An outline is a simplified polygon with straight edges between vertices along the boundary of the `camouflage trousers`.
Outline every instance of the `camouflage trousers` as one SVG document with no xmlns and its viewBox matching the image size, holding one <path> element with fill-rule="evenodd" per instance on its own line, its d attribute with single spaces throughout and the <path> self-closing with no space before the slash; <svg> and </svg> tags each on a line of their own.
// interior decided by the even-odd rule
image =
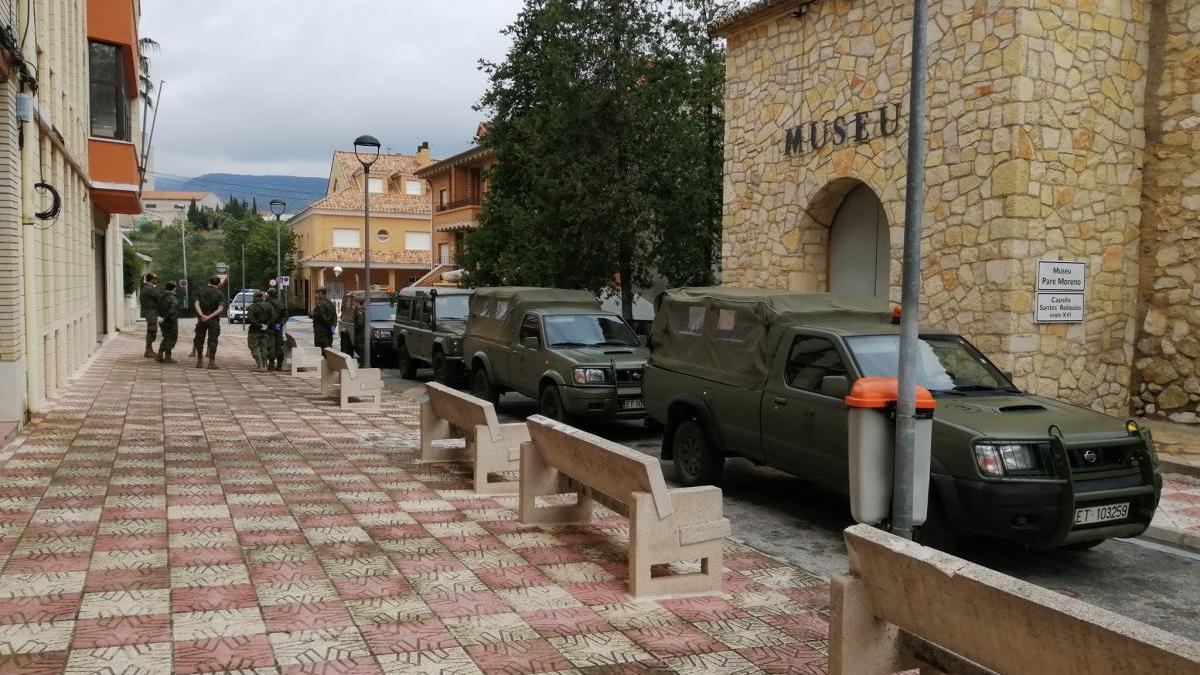
<svg viewBox="0 0 1200 675">
<path fill-rule="evenodd" d="M 211 359 L 215 357 L 217 350 L 220 331 L 220 318 L 218 317 L 206 322 L 197 322 L 193 346 L 197 356 L 204 354 L 205 341 L 207 337 L 207 356 Z"/>
<path fill-rule="evenodd" d="M 260 366 L 266 366 L 271 359 L 270 355 L 272 351 L 270 333 L 266 332 L 255 332 L 251 331 L 248 335 L 248 346 L 255 363 Z"/>
<path fill-rule="evenodd" d="M 162 341 L 159 347 L 160 351 L 171 351 L 177 342 L 178 336 L 178 320 L 161 319 L 161 327 Z"/>
<path fill-rule="evenodd" d="M 146 321 L 146 346 L 152 349 L 157 338 L 159 320 L 156 313 L 143 313 L 143 317 Z"/>
</svg>

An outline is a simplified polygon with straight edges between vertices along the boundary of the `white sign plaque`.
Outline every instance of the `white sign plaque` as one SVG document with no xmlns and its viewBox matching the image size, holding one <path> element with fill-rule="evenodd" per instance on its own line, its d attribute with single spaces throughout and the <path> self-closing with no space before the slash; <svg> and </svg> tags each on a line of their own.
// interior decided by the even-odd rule
<svg viewBox="0 0 1200 675">
<path fill-rule="evenodd" d="M 1038 261 L 1036 287 L 1036 291 L 1066 291 L 1082 293 L 1086 290 L 1086 263 L 1080 262 L 1050 261 Z"/>
<path fill-rule="evenodd" d="M 1035 297 L 1035 323 L 1081 323 L 1084 318 L 1084 293 L 1077 293 L 1036 292 Z"/>
<path fill-rule="evenodd" d="M 1084 319 L 1084 302 L 1087 279 L 1087 265 L 1083 262 L 1039 260 L 1037 264 L 1037 276 L 1035 280 L 1034 323 L 1081 323 Z"/>
</svg>

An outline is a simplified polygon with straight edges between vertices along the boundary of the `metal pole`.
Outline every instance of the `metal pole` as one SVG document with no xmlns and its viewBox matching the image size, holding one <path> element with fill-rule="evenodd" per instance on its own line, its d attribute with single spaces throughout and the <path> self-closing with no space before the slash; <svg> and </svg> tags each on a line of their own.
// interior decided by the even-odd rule
<svg viewBox="0 0 1200 675">
<path fill-rule="evenodd" d="M 277 237 L 277 265 L 276 284 L 280 291 L 280 292 L 282 298 L 281 269 L 281 242 L 280 223 L 279 216 L 276 214 L 277 225 L 276 229 Z"/>
<path fill-rule="evenodd" d="M 185 286 L 185 306 L 191 309 L 190 296 L 190 281 L 188 281 L 187 259 L 186 240 L 186 231 L 188 222 L 185 218 L 181 223 L 182 258 L 183 268 L 183 274 L 184 280 L 189 282 Z"/>
<path fill-rule="evenodd" d="M 244 256 L 245 242 L 245 234 L 243 237 L 241 244 L 241 264 L 242 278 L 241 291 L 243 294 L 246 288 L 245 275 L 245 260 Z M 242 306 L 243 315 L 242 320 L 243 332 L 247 331 L 247 309 L 244 296 L 243 297 L 243 308 Z"/>
<path fill-rule="evenodd" d="M 899 388 L 896 415 L 896 431 L 892 517 L 892 532 L 907 539 L 912 537 L 916 420 L 915 416 L 916 370 L 918 351 L 918 328 L 920 316 L 921 252 L 925 153 L 925 93 L 927 78 L 927 0 L 914 0 L 910 89 L 905 219 L 902 277 L 902 305 L 899 365 Z"/>
<path fill-rule="evenodd" d="M 364 164 L 364 275 L 365 279 L 364 308 L 364 333 L 361 337 L 363 346 L 363 368 L 370 368 L 371 336 L 371 331 L 369 307 L 371 302 L 370 253 L 369 210 L 369 186 L 370 164 Z"/>
</svg>

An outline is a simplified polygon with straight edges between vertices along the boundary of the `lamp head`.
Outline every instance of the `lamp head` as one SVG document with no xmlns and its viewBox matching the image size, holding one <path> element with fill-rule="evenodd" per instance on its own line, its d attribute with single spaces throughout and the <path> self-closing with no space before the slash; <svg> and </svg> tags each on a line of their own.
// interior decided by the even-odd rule
<svg viewBox="0 0 1200 675">
<path fill-rule="evenodd" d="M 376 161 L 380 152 L 381 145 L 379 140 L 370 135 L 362 135 L 355 139 L 354 144 L 354 151 L 358 160 L 366 171 Z"/>
<path fill-rule="evenodd" d="M 285 212 L 286 204 L 282 199 L 272 199 L 269 203 L 271 212 L 276 216 L 281 216 Z"/>
</svg>

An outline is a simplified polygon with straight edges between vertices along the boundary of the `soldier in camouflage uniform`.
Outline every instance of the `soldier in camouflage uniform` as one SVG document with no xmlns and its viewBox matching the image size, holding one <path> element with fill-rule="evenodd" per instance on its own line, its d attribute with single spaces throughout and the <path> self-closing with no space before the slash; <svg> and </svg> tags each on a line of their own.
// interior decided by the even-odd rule
<svg viewBox="0 0 1200 675">
<path fill-rule="evenodd" d="M 157 358 L 154 349 L 154 344 L 157 338 L 159 291 L 157 287 L 158 279 L 154 274 L 146 274 L 139 295 L 139 305 L 141 317 L 146 321 L 146 337 L 144 358 Z"/>
<path fill-rule="evenodd" d="M 328 298 L 326 289 L 322 287 L 316 290 L 316 305 L 310 314 L 313 324 L 313 333 L 314 345 L 318 348 L 332 347 L 332 337 L 334 328 L 337 324 L 337 313 L 333 303 Z"/>
<path fill-rule="evenodd" d="M 220 331 L 220 318 L 224 310 L 224 298 L 220 290 L 221 278 L 213 276 L 209 281 L 208 285 L 199 295 L 194 304 L 197 318 L 196 330 L 193 345 L 197 360 L 196 368 L 203 367 L 205 339 L 207 336 L 208 369 L 218 369 L 215 359 Z"/>
<path fill-rule="evenodd" d="M 248 337 L 248 345 L 256 365 L 255 372 L 264 372 L 268 370 L 269 357 L 271 342 L 269 327 L 274 315 L 274 308 L 266 299 L 266 293 L 255 293 L 255 300 L 247 310 L 247 320 L 249 324 Z"/>
<path fill-rule="evenodd" d="M 274 311 L 274 317 L 271 328 L 271 358 L 268 364 L 268 370 L 278 371 L 282 369 L 285 354 L 283 336 L 283 326 L 287 317 L 286 307 L 280 298 L 276 288 L 272 288 L 267 291 L 268 295 L 268 300 Z"/>
<path fill-rule="evenodd" d="M 162 340 L 157 353 L 157 360 L 161 363 L 178 363 L 172 358 L 171 353 L 177 341 L 178 335 L 178 317 L 179 311 L 178 300 L 175 290 L 177 285 L 173 282 L 167 282 L 158 302 L 157 313 L 161 323 Z"/>
</svg>

